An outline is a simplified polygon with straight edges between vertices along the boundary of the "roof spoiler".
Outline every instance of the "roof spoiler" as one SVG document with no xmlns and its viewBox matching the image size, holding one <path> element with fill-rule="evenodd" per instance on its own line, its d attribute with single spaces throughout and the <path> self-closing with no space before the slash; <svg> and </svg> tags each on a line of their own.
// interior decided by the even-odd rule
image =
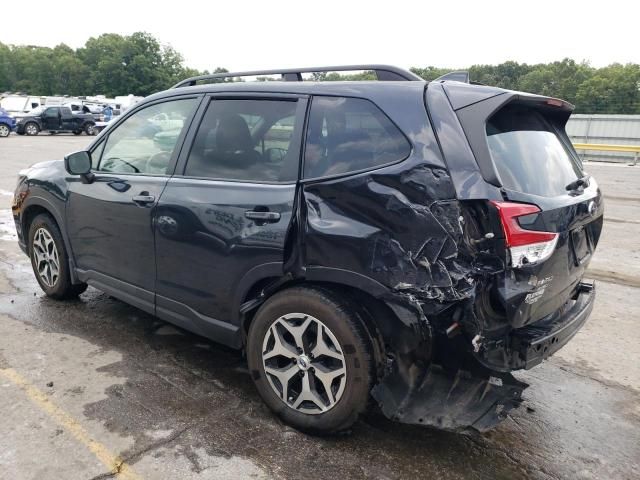
<svg viewBox="0 0 640 480">
<path fill-rule="evenodd" d="M 357 65 L 335 66 L 313 67 L 281 69 L 235 72 L 218 73 L 193 77 L 184 80 L 176 84 L 171 88 L 177 88 L 189 86 L 194 86 L 199 82 L 203 82 L 220 79 L 253 76 L 276 75 L 281 75 L 281 79 L 285 81 L 303 81 L 302 73 L 337 72 L 344 71 L 373 71 L 379 81 L 424 81 L 422 78 L 410 71 L 388 65 L 373 64 L 369 65 Z"/>
</svg>

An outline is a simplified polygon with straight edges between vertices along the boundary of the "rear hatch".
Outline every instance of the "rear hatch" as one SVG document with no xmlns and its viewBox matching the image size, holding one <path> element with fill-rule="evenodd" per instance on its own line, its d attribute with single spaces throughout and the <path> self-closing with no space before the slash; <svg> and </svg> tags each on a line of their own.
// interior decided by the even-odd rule
<svg viewBox="0 0 640 480">
<path fill-rule="evenodd" d="M 552 322 L 572 307 L 583 287 L 581 281 L 598 242 L 602 226 L 603 203 L 600 191 L 595 180 L 587 174 L 565 131 L 565 125 L 574 107 L 560 100 L 514 92 L 507 92 L 462 108 L 456 112 L 470 144 L 485 181 L 498 188 L 499 197 L 485 202 L 490 225 L 484 233 L 489 235 L 499 255 L 503 256 L 506 271 L 493 285 L 492 300 L 494 307 L 491 311 L 505 317 L 511 328 L 519 328 L 542 320 Z"/>
</svg>

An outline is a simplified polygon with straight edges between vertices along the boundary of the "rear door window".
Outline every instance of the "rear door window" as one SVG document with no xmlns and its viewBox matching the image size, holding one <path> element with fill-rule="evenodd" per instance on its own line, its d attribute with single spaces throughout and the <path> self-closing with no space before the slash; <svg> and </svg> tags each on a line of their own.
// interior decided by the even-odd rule
<svg viewBox="0 0 640 480">
<path fill-rule="evenodd" d="M 548 197 L 559 196 L 567 193 L 566 186 L 582 176 L 581 169 L 559 137 L 553 125 L 537 110 L 527 107 L 514 105 L 503 108 L 487 122 L 486 130 L 489 149 L 503 186 L 510 190 Z"/>
<path fill-rule="evenodd" d="M 304 178 L 316 178 L 369 169 L 403 160 L 410 154 L 411 146 L 407 139 L 383 112 L 370 101 L 363 99 L 339 97 L 322 97 L 318 96 L 313 98 L 307 131 L 304 168 Z"/>
<path fill-rule="evenodd" d="M 297 179 L 299 159 L 299 141 L 294 141 L 294 133 L 298 104 L 296 100 L 243 99 L 214 99 L 209 104 L 199 127 L 186 164 L 184 176 L 200 178 L 257 182 L 290 182 Z"/>
</svg>

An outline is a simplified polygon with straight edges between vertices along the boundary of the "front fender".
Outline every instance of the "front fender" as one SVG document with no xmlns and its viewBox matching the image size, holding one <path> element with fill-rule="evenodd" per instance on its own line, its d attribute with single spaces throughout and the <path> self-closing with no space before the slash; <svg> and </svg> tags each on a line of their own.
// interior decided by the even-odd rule
<svg viewBox="0 0 640 480">
<path fill-rule="evenodd" d="M 15 193 L 12 207 L 12 211 L 22 249 L 28 254 L 28 235 L 27 222 L 32 215 L 38 211 L 45 211 L 53 217 L 60 230 L 70 262 L 72 281 L 76 281 L 75 267 L 73 251 L 67 232 L 65 216 L 67 193 L 66 173 L 62 161 L 50 161 L 37 164 L 22 172 L 23 178 Z"/>
</svg>

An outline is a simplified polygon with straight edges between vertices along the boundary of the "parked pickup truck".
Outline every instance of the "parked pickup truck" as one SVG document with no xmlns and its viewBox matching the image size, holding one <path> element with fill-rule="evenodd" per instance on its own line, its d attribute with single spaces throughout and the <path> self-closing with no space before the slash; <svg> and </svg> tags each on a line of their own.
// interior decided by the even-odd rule
<svg viewBox="0 0 640 480">
<path fill-rule="evenodd" d="M 71 132 L 78 135 L 84 132 L 88 135 L 95 135 L 95 117 L 91 114 L 73 114 L 70 108 L 66 106 L 46 106 L 44 107 L 38 107 L 27 114 L 17 119 L 16 133 L 20 135 L 36 135 L 41 131 L 49 131 L 50 133 L 65 132 Z"/>
</svg>

